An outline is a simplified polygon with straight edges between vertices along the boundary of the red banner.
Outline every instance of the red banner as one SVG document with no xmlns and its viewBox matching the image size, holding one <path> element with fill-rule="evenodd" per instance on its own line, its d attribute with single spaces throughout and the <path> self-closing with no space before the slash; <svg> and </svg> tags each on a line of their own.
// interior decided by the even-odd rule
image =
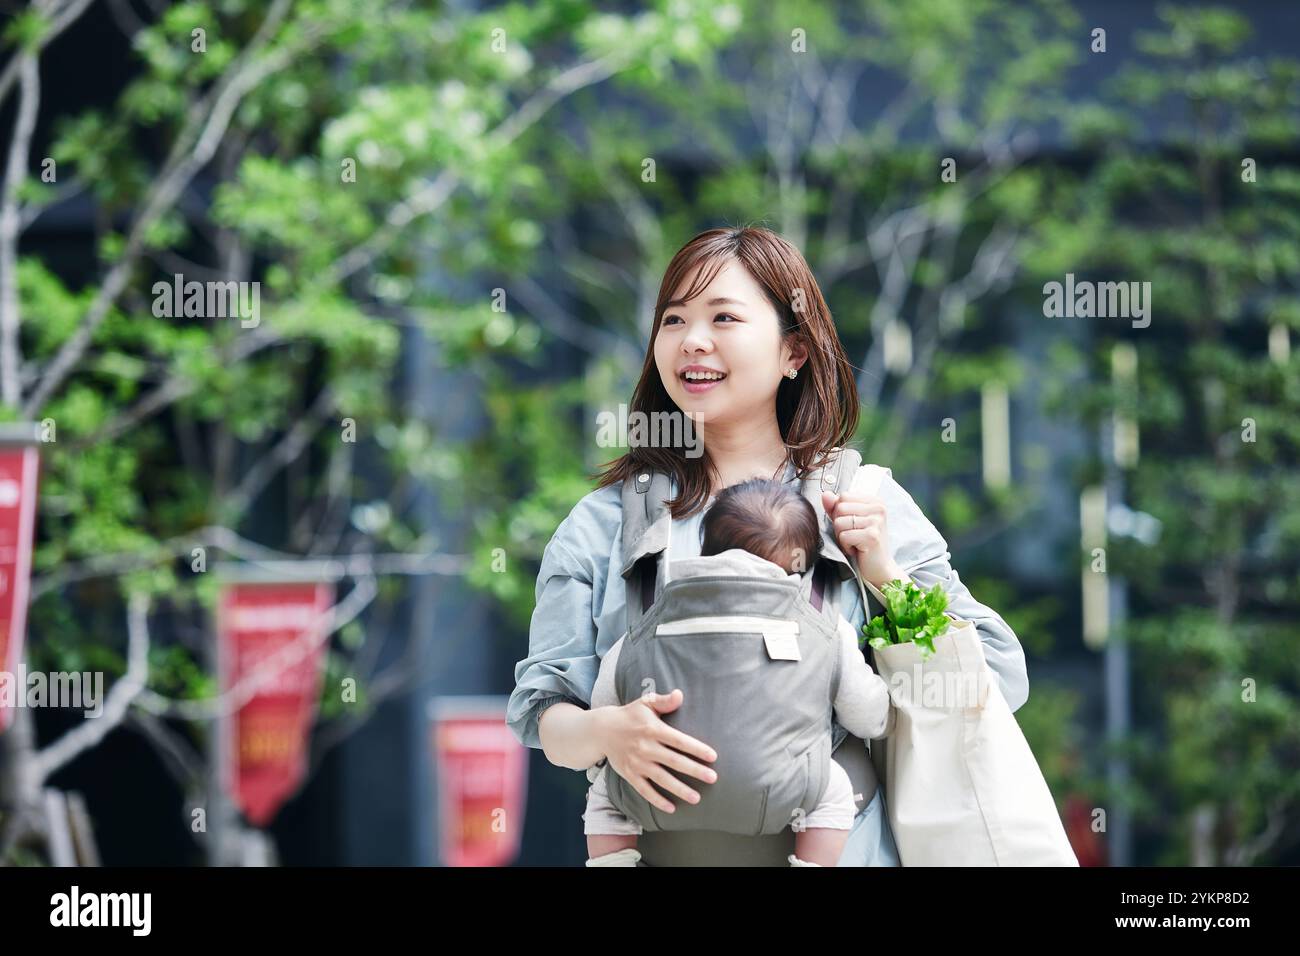
<svg viewBox="0 0 1300 956">
<path fill-rule="evenodd" d="M 227 721 L 225 788 L 253 826 L 265 826 L 302 783 L 307 767 L 307 748 L 321 690 L 326 614 L 333 602 L 333 585 L 314 582 L 225 583 L 219 602 L 220 680 L 222 694 L 255 684 L 256 689 Z M 263 680 L 254 680 L 255 673 L 269 675 Z"/>
<path fill-rule="evenodd" d="M 6 672 L 5 680 L 14 681 L 22 663 L 37 490 L 39 454 L 35 446 L 0 446 L 0 671 Z M 9 726 L 13 715 L 11 706 L 0 706 L 0 733 Z M 14 694 L 25 694 L 26 687 L 14 687 Z"/>
<path fill-rule="evenodd" d="M 517 858 L 523 829 L 528 755 L 506 725 L 506 699 L 446 698 L 435 701 L 430 708 L 438 799 L 439 838 L 443 866 L 504 866 Z"/>
<path fill-rule="evenodd" d="M 1070 794 L 1065 801 L 1064 826 L 1073 850 L 1081 866 L 1107 866 L 1107 853 L 1106 846 L 1100 835 L 1093 827 L 1093 819 L 1094 809 L 1082 794 Z"/>
</svg>

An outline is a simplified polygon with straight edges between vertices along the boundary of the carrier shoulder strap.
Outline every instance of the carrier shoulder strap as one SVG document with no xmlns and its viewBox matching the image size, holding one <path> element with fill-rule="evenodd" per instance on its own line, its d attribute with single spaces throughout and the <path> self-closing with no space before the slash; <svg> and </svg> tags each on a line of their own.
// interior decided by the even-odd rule
<svg viewBox="0 0 1300 956">
<path fill-rule="evenodd" d="M 666 473 L 647 467 L 623 482 L 621 495 L 622 513 L 621 552 L 623 561 L 620 571 L 626 585 L 626 630 L 630 632 L 654 603 L 657 574 L 656 559 L 668 544 L 672 519 L 665 502 L 673 495 L 672 481 Z"/>
</svg>

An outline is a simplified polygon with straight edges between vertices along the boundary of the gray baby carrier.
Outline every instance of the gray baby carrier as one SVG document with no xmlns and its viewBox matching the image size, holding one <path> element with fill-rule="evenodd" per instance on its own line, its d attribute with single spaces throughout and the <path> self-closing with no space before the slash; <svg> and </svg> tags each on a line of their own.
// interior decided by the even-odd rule
<svg viewBox="0 0 1300 956">
<path fill-rule="evenodd" d="M 783 864 L 794 843 L 790 826 L 819 803 L 827 785 L 830 755 L 848 734 L 832 720 L 830 705 L 839 687 L 838 626 L 840 583 L 855 573 L 835 540 L 820 494 L 849 488 L 861 460 L 853 449 L 835 449 L 825 466 L 806 476 L 799 490 L 817 512 L 822 533 L 822 556 L 796 580 L 747 574 L 721 554 L 718 573 L 673 579 L 668 551 L 672 520 L 665 503 L 674 493 L 668 476 L 648 468 L 623 485 L 622 573 L 627 587 L 627 630 L 613 680 L 621 705 L 646 693 L 683 689 L 683 705 L 662 718 L 671 726 L 710 745 L 717 753 L 715 784 L 682 776 L 702 799 L 695 805 L 665 791 L 676 812 L 660 812 L 610 767 L 605 779 L 611 802 L 645 830 L 639 845 L 646 865 L 740 865 Z M 856 792 L 870 799 L 877 785 L 862 742 L 854 738 L 859 754 L 844 762 Z"/>
</svg>

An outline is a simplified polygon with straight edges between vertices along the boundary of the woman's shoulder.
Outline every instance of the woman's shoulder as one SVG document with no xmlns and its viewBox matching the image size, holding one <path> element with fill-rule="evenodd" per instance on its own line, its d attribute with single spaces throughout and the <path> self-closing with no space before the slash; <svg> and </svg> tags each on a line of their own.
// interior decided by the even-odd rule
<svg viewBox="0 0 1300 956">
<path fill-rule="evenodd" d="M 948 543 L 907 490 L 894 476 L 891 469 L 885 468 L 877 493 L 887 509 L 889 534 L 896 560 L 904 567 L 921 563 L 948 552 Z"/>
<path fill-rule="evenodd" d="M 558 545 L 578 558 L 599 558 L 609 556 L 611 543 L 619 539 L 622 525 L 621 480 L 588 493 L 577 502 L 556 529 L 548 549 Z"/>
<path fill-rule="evenodd" d="M 622 510 L 622 480 L 588 492 L 573 506 L 567 520 L 581 521 L 585 519 L 603 524 L 621 524 Z"/>
</svg>

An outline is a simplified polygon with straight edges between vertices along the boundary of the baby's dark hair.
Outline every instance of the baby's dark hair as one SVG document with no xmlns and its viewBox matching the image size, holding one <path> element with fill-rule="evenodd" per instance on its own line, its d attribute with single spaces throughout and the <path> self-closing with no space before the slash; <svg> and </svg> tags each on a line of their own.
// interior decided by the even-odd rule
<svg viewBox="0 0 1300 956">
<path fill-rule="evenodd" d="M 822 540 L 815 509 L 804 497 L 788 485 L 770 479 L 754 478 L 721 490 L 703 517 L 701 556 L 707 556 L 738 547 L 783 567 L 789 574 L 811 569 L 820 554 Z"/>
</svg>

